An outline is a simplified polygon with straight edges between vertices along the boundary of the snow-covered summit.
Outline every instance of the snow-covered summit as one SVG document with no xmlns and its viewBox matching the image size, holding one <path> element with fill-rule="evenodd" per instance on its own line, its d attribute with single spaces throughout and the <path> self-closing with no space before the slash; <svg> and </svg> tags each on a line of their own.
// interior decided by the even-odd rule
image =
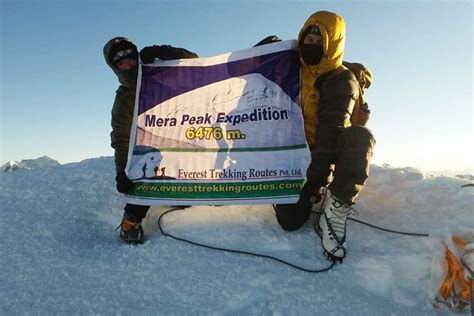
<svg viewBox="0 0 474 316">
<path fill-rule="evenodd" d="M 2 172 L 10 172 L 25 169 L 33 169 L 42 168 L 60 165 L 59 162 L 45 155 L 45 156 L 39 158 L 33 159 L 24 159 L 19 162 L 15 161 L 10 161 L 4 164 L 1 168 Z"/>
<path fill-rule="evenodd" d="M 2 172 L 11 172 L 16 171 L 21 169 L 25 169 L 25 167 L 18 162 L 14 161 L 10 161 L 6 163 L 1 167 Z"/>
<path fill-rule="evenodd" d="M 105 157 L 48 168 L 42 168 L 16 173 L 0 173 L 0 200 L 2 236 L 0 247 L 0 315 L 49 314 L 235 315 L 446 315 L 433 309 L 430 300 L 431 276 L 434 247 L 433 239 L 460 225 L 474 227 L 474 188 L 461 186 L 471 182 L 460 178 L 427 176 L 414 168 L 392 168 L 388 166 L 373 166 L 365 188 L 354 207 L 359 211 L 358 219 L 392 229 L 431 234 L 429 238 L 396 235 L 380 231 L 353 221 L 348 221 L 348 255 L 343 264 L 339 264 L 327 273 L 311 274 L 299 271 L 274 261 L 200 248 L 160 235 L 156 220 L 168 207 L 153 206 L 143 223 L 148 240 L 143 246 L 131 247 L 121 242 L 115 229 L 121 220 L 125 199 L 115 191 L 115 171 L 113 157 Z M 309 222 L 297 232 L 284 232 L 278 224 L 271 205 L 235 205 L 215 207 L 201 205 L 165 215 L 162 222 L 165 232 L 218 247 L 224 247 L 274 256 L 306 268 L 318 269 L 329 265 L 322 253 L 320 241 Z"/>
</svg>

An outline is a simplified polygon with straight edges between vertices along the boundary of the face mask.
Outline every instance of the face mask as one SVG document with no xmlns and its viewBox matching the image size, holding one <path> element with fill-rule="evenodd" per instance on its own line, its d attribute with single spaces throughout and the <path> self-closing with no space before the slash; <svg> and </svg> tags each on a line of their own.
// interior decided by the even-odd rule
<svg viewBox="0 0 474 316">
<path fill-rule="evenodd" d="M 128 76 L 133 78 L 133 77 L 137 78 L 136 77 L 138 74 L 138 66 L 135 66 L 129 69 L 125 70 L 122 71 L 122 73 L 126 76 Z"/>
<path fill-rule="evenodd" d="M 130 69 L 121 71 L 120 80 L 121 83 L 128 87 L 135 87 L 137 82 L 138 68 L 138 66 L 135 66 Z"/>
<path fill-rule="evenodd" d="M 300 51 L 301 58 L 302 58 L 304 62 L 308 65 L 315 65 L 320 63 L 321 59 L 324 54 L 322 46 L 315 44 L 301 44 Z"/>
</svg>

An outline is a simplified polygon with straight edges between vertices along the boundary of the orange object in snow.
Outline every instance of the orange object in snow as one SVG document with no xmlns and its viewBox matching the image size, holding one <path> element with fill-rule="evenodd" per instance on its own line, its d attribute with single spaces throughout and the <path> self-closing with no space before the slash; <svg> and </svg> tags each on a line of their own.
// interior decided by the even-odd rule
<svg viewBox="0 0 474 316">
<path fill-rule="evenodd" d="M 463 267 L 447 245 L 445 245 L 445 265 L 446 275 L 439 288 L 438 293 L 438 300 L 445 302 L 449 302 L 450 307 L 458 311 L 463 311 L 469 308 L 471 297 L 470 283 L 465 276 Z M 462 251 L 467 243 L 467 242 L 457 236 L 453 237 L 453 241 Z"/>
<path fill-rule="evenodd" d="M 465 246 L 469 243 L 466 240 L 458 236 L 454 236 L 453 235 L 452 240 L 456 245 L 459 249 L 459 250 L 463 251 L 465 250 Z"/>
</svg>

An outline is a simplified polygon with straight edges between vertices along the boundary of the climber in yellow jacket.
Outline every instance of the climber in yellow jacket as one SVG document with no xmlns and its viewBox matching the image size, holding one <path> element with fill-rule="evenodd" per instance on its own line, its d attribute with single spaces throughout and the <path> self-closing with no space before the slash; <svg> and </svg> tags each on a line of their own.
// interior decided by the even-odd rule
<svg viewBox="0 0 474 316">
<path fill-rule="evenodd" d="M 346 220 L 356 197 L 360 192 L 368 176 L 370 160 L 375 141 L 369 129 L 358 124 L 354 119 L 359 110 L 358 105 L 361 88 L 358 81 L 352 72 L 343 65 L 343 57 L 345 37 L 345 24 L 343 18 L 333 12 L 319 11 L 310 16 L 299 33 L 297 47 L 300 53 L 301 71 L 301 100 L 303 112 L 306 138 L 311 151 L 311 163 L 307 171 L 307 182 L 303 188 L 297 205 L 278 205 L 275 210 L 278 221 L 284 230 L 295 230 L 301 227 L 308 219 L 313 205 L 322 200 L 316 225 L 324 250 L 331 259 L 342 261 L 346 254 Z"/>
</svg>

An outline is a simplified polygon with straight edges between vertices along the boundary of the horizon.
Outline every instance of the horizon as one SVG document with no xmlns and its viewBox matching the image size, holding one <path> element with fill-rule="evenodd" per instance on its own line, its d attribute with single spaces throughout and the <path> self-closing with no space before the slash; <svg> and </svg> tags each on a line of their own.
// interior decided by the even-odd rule
<svg viewBox="0 0 474 316">
<path fill-rule="evenodd" d="M 136 3 L 104 1 L 97 3 L 89 0 L 68 2 L 27 0 L 23 1 L 1 0 L 1 118 L 1 164 L 45 155 L 65 164 L 114 154 L 110 144 L 110 113 L 118 83 L 117 78 L 105 64 L 102 54 L 102 46 L 113 36 L 125 36 L 131 38 L 139 48 L 155 44 L 167 44 L 188 49 L 206 57 L 242 50 L 252 46 L 266 36 L 275 34 L 284 40 L 294 39 L 309 15 L 319 10 L 328 10 L 340 14 L 346 21 L 346 44 L 344 60 L 362 63 L 373 71 L 374 82 L 365 95 L 372 112 L 368 127 L 374 132 L 377 142 L 371 164 L 399 167 L 413 167 L 424 171 L 473 169 L 474 147 L 472 96 L 472 3 L 468 1 L 388 1 L 381 3 L 358 1 L 349 3 L 324 1 L 317 4 L 307 1 L 273 3 L 267 0 L 252 2 L 246 0 L 223 3 L 214 0 L 167 2 L 140 1 Z"/>
<path fill-rule="evenodd" d="M 401 167 L 393 166 L 389 164 L 385 163 L 381 164 L 375 163 L 371 163 L 370 166 L 375 167 L 387 169 L 412 169 L 420 171 L 427 175 L 442 176 L 474 175 L 474 168 L 457 169 L 435 170 L 422 170 L 418 168 L 409 166 Z M 106 158 L 113 159 L 114 155 L 110 156 L 89 157 L 78 161 L 74 161 L 68 162 L 63 163 L 57 160 L 53 157 L 51 157 L 44 155 L 36 158 L 27 158 L 19 160 L 13 160 L 7 161 L 1 164 L 0 167 L 4 166 L 11 163 L 21 163 L 27 161 L 35 161 L 44 158 L 48 158 L 56 162 L 60 165 L 74 164 L 86 162 L 87 160 L 100 159 Z"/>
</svg>

